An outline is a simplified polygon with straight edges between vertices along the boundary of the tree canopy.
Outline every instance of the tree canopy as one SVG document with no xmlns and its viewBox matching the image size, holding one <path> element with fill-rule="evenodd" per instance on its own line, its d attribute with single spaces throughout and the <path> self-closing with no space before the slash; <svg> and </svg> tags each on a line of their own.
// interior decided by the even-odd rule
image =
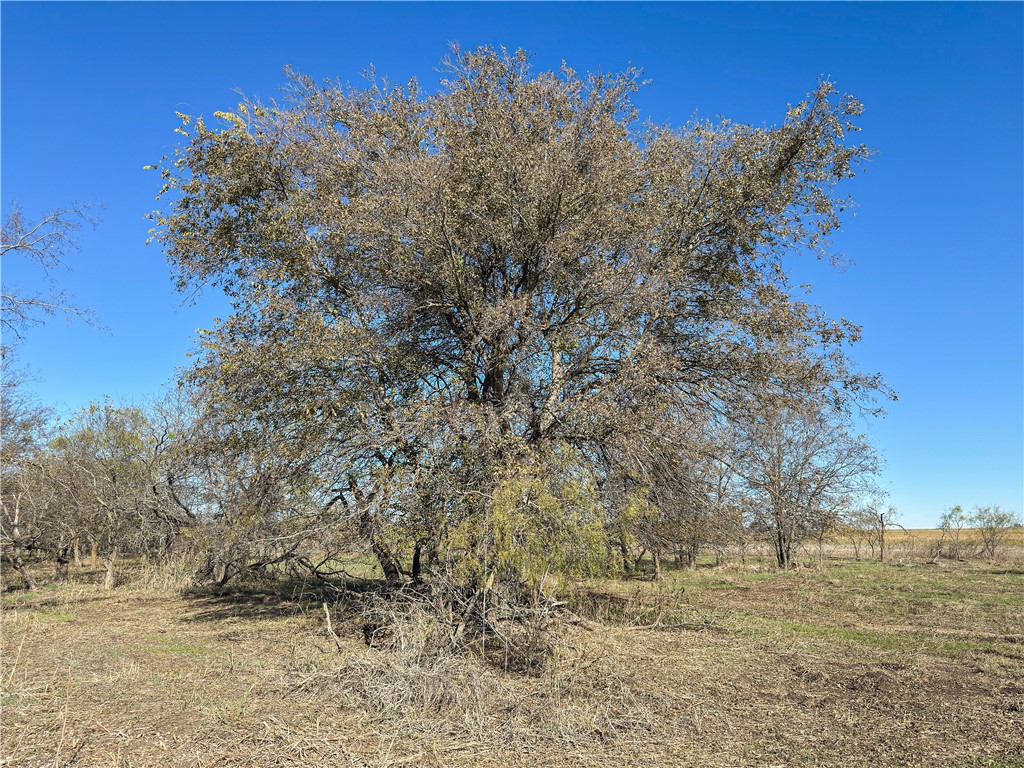
<svg viewBox="0 0 1024 768">
<path fill-rule="evenodd" d="M 829 259 L 828 240 L 846 203 L 835 187 L 853 175 L 870 150 L 851 140 L 862 105 L 822 81 L 773 128 L 697 120 L 680 129 L 641 122 L 631 99 L 641 85 L 639 72 L 582 76 L 571 69 L 534 73 L 527 54 L 484 48 L 451 54 L 438 92 L 426 93 L 415 81 L 396 86 L 373 75 L 362 89 L 292 74 L 281 102 L 245 101 L 212 123 L 182 114 L 184 144 L 160 165 L 167 210 L 155 214 L 155 238 L 164 246 L 182 290 L 217 285 L 232 299 L 233 313 L 207 332 L 192 376 L 232 413 L 234 435 L 272 438 L 300 472 L 316 472 L 325 509 L 344 509 L 361 527 L 390 578 L 400 576 L 394 551 L 414 546 L 480 580 L 496 569 L 531 570 L 522 553 L 536 552 L 541 571 L 557 551 L 561 567 L 583 566 L 610 517 L 607 500 L 680 474 L 680 466 L 696 461 L 707 425 L 760 398 L 812 398 L 831 405 L 869 397 L 882 383 L 851 368 L 844 349 L 860 335 L 858 327 L 798 298 L 782 260 L 795 252 Z"/>
</svg>

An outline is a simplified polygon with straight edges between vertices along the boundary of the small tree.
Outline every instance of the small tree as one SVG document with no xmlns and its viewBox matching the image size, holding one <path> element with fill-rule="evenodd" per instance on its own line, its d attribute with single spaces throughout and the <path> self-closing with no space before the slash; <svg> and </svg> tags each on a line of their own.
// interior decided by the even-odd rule
<svg viewBox="0 0 1024 768">
<path fill-rule="evenodd" d="M 1011 529 L 1020 523 L 1020 519 L 1015 513 L 1003 510 L 998 506 L 987 506 L 985 507 L 975 507 L 970 516 L 970 524 L 979 531 L 982 541 L 982 555 L 990 559 L 995 559 L 997 550 L 1005 540 Z"/>
<path fill-rule="evenodd" d="M 877 546 L 877 525 L 878 519 L 874 509 L 866 505 L 853 504 L 843 515 L 843 530 L 853 546 L 855 559 L 860 560 L 864 547 L 870 547 L 870 557 L 874 557 Z"/>
<path fill-rule="evenodd" d="M 962 537 L 963 530 L 970 525 L 970 515 L 959 504 L 945 509 L 938 524 L 942 532 L 940 540 L 937 546 L 937 555 L 942 555 L 943 543 L 946 547 L 946 556 L 951 559 L 962 560 L 966 555 L 966 543 Z"/>
<path fill-rule="evenodd" d="M 879 549 L 879 561 L 885 561 L 886 534 L 889 529 L 897 527 L 903 530 L 903 526 L 897 522 L 899 514 L 897 509 L 893 506 L 889 506 L 885 509 L 872 509 L 875 518 L 878 533 Z"/>
<path fill-rule="evenodd" d="M 736 478 L 732 468 L 732 435 L 725 424 L 712 421 L 702 426 L 695 417 L 693 428 L 687 432 L 679 432 L 674 452 L 645 486 L 647 514 L 635 515 L 631 525 L 643 545 L 659 561 L 662 552 L 674 553 L 677 566 L 696 567 L 698 555 L 703 548 L 711 547 L 719 560 L 724 547 L 735 542 L 742 523 L 734 490 Z"/>
<path fill-rule="evenodd" d="M 862 492 L 878 469 L 878 458 L 863 436 L 851 432 L 841 413 L 829 411 L 812 401 L 806 403 L 761 407 L 745 425 L 741 455 L 736 466 L 753 504 L 752 526 L 768 535 L 780 569 L 794 566 L 797 546 L 807 536 L 835 523 L 849 496 Z"/>
</svg>

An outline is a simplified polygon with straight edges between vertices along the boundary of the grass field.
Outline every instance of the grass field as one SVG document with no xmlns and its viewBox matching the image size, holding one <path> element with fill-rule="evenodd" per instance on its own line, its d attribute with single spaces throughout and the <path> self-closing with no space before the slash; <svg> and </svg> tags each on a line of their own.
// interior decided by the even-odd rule
<svg viewBox="0 0 1024 768">
<path fill-rule="evenodd" d="M 948 551 L 953 534 L 947 532 L 944 538 L 940 529 L 907 529 L 891 528 L 886 535 L 886 552 L 889 560 L 926 560 L 934 557 L 937 544 L 942 541 L 944 551 Z M 1015 527 L 1005 531 L 998 545 L 998 560 L 1013 563 L 1024 563 L 1024 527 Z M 959 536 L 961 551 L 968 559 L 978 557 L 982 551 L 982 534 L 975 529 L 963 529 Z M 826 544 L 829 555 L 854 559 L 856 553 L 850 536 L 837 534 Z M 874 555 L 863 539 L 860 543 L 861 556 L 868 559 Z M 807 557 L 813 557 L 813 553 L 806 552 Z"/>
<path fill-rule="evenodd" d="M 437 657 L 368 648 L 356 620 L 338 606 L 333 613 L 337 642 L 328 634 L 321 599 L 294 590 L 246 589 L 223 595 L 181 595 L 129 586 L 107 591 L 82 583 L 3 595 L 3 766 L 581 766 L 1024 766 L 1024 569 L 1015 564 L 834 562 L 788 574 L 741 563 L 665 573 L 664 582 L 602 581 L 576 586 L 570 604 L 581 620 L 560 625 L 557 652 L 546 671 L 535 676 L 507 674 L 473 657 Z"/>
<path fill-rule="evenodd" d="M 943 533 L 940 529 L 891 529 L 888 535 L 893 542 L 897 544 L 909 542 L 913 545 L 920 547 L 936 542 L 942 537 Z M 1001 548 L 1010 552 L 1009 556 L 1022 554 L 1019 549 L 1024 548 L 1024 526 L 1016 526 L 1005 531 Z M 978 530 L 966 528 L 960 532 L 961 540 L 967 545 L 975 547 L 980 546 L 982 536 Z M 946 539 L 948 540 L 952 534 L 947 532 Z"/>
</svg>

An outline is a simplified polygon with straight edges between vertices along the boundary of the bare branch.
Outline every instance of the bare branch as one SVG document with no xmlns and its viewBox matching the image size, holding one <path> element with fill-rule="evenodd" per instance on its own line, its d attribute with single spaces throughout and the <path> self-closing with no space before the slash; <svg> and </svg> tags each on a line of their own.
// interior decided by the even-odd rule
<svg viewBox="0 0 1024 768">
<path fill-rule="evenodd" d="M 46 290 L 33 292 L 6 283 L 0 290 L 0 326 L 5 333 L 13 335 L 15 340 L 21 340 L 27 328 L 44 322 L 44 318 L 60 314 L 81 319 L 93 324 L 95 320 L 92 312 L 75 304 L 69 293 L 59 288 L 52 272 L 59 268 L 67 268 L 69 255 L 79 250 L 78 235 L 83 224 L 95 227 L 99 220 L 92 215 L 95 205 L 76 204 L 71 206 L 50 211 L 34 223 L 28 222 L 19 206 L 13 204 L 0 233 L 0 255 L 6 268 L 12 257 L 19 258 L 37 266 L 41 272 L 41 279 L 48 286 Z"/>
</svg>

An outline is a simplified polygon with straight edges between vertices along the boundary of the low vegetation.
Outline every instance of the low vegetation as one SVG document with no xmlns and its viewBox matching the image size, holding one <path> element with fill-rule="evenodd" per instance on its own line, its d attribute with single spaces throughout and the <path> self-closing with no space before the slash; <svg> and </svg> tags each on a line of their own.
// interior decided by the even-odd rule
<svg viewBox="0 0 1024 768">
<path fill-rule="evenodd" d="M 138 566 L 133 583 L 104 591 L 105 568 L 72 568 L 72 582 L 4 594 L 3 755 L 10 766 L 187 766 L 562 765 L 566 766 L 761 765 L 854 766 L 912 765 L 1021 766 L 1024 747 L 1024 542 L 1015 544 L 1015 562 L 936 562 L 900 556 L 896 563 L 837 559 L 782 572 L 761 555 L 715 565 L 706 556 L 695 569 L 665 567 L 662 582 L 599 579 L 581 582 L 566 591 L 560 622 L 522 628 L 546 648 L 536 664 L 508 668 L 507 659 L 484 652 L 456 653 L 436 642 L 436 616 L 409 603 L 383 634 L 374 634 L 364 590 L 382 590 L 384 582 L 355 577 L 326 589 L 321 583 L 282 580 L 240 584 L 229 590 L 169 591 L 150 567 Z M 349 570 L 371 577 L 374 565 L 352 561 Z"/>
</svg>

